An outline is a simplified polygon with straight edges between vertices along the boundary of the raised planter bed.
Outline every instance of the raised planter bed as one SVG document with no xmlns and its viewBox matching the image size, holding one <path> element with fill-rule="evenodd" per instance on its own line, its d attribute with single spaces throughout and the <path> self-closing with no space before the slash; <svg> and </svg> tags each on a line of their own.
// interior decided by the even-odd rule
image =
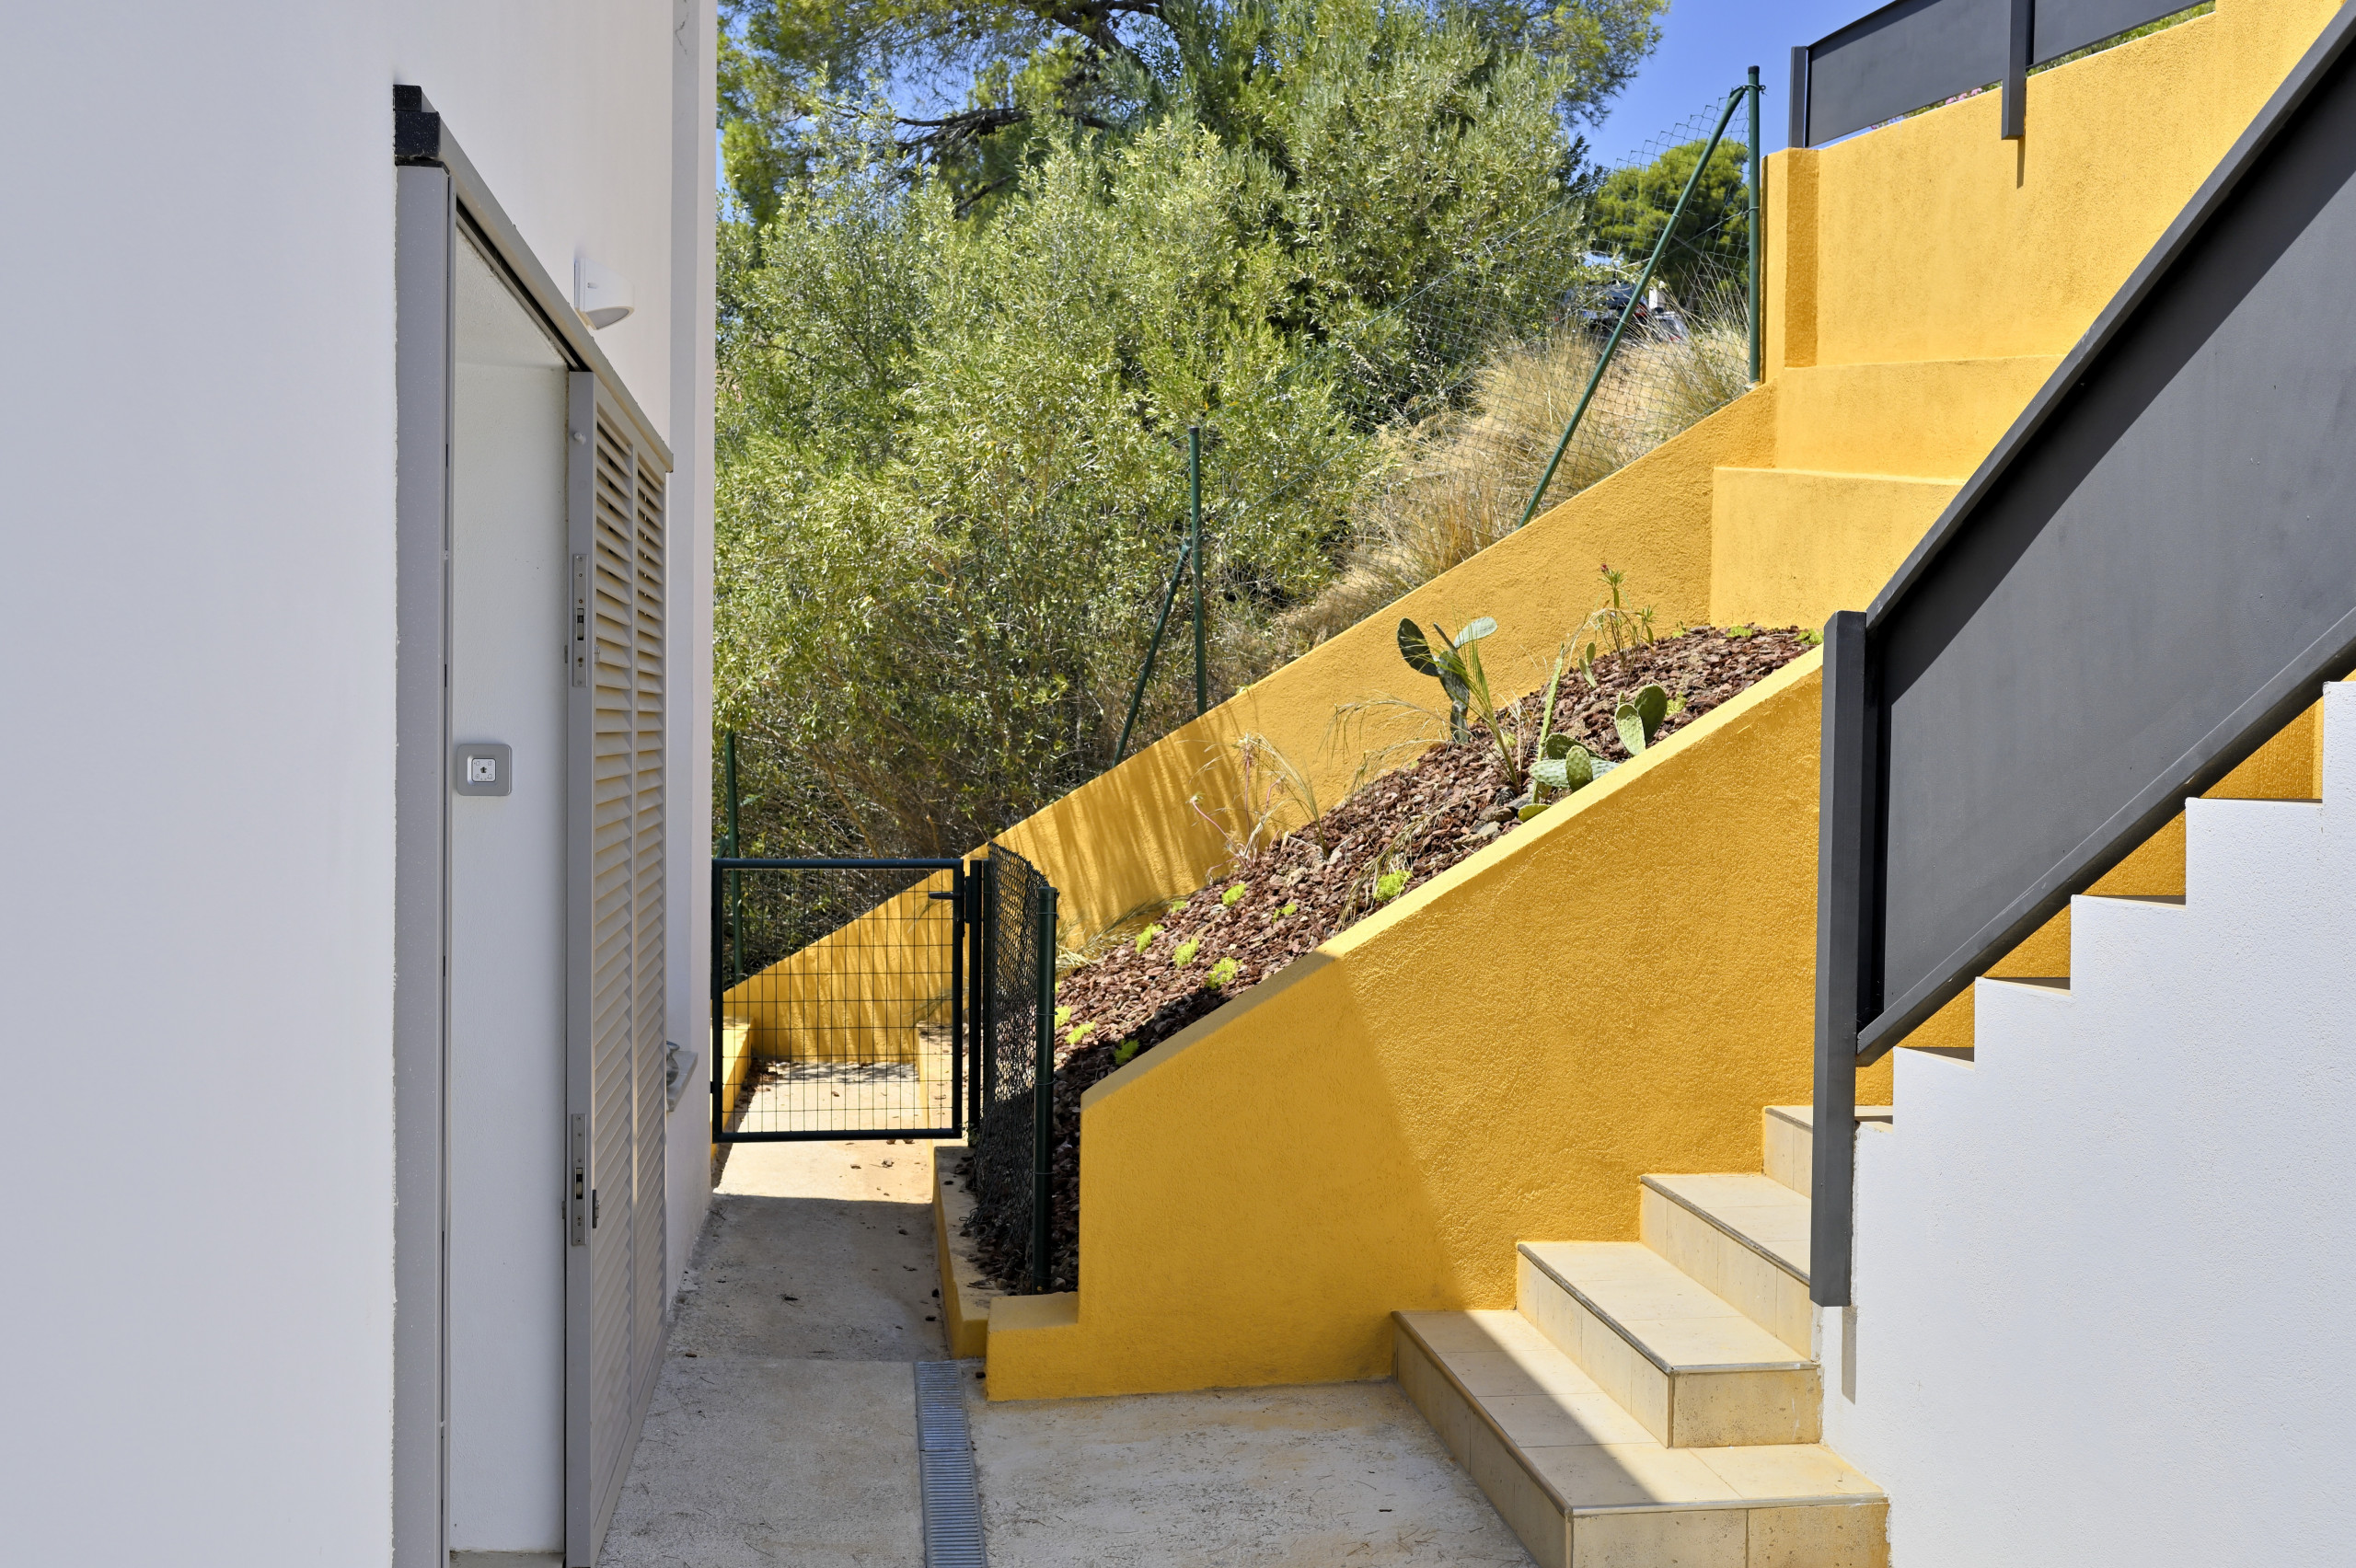
<svg viewBox="0 0 2356 1568">
<path fill-rule="evenodd" d="M 1496 744 L 1484 732 L 1465 742 L 1437 744 L 1401 768 L 1376 779 L 1318 820 L 1222 866 L 1198 891 L 1121 931 L 1102 955 L 1066 974 L 1057 985 L 1059 1043 L 1056 1083 L 1052 1289 L 1077 1290 L 1080 1101 L 1086 1090 L 1139 1053 L 1171 1037 L 1349 926 L 1520 826 L 1517 796 Z M 1816 640 L 1799 629 L 1697 628 L 1597 661 L 1593 687 L 1576 673 L 1564 678 L 1553 726 L 1604 760 L 1627 758 L 1612 721 L 1618 704 L 1649 684 L 1662 686 L 1681 704 L 1658 728 L 1654 745 L 1801 655 Z M 1532 694 L 1503 715 L 1525 773 L 1534 747 L 1541 695 Z M 983 1274 L 1002 1281 L 1019 1275 L 1022 1263 L 976 1245 L 973 1262 Z"/>
</svg>

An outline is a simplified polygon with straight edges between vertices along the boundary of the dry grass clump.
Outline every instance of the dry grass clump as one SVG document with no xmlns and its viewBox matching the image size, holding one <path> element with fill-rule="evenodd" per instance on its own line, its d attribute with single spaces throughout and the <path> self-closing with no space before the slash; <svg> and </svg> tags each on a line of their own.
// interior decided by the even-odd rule
<svg viewBox="0 0 2356 1568">
<path fill-rule="evenodd" d="M 1335 579 L 1315 597 L 1281 616 L 1268 632 L 1281 657 L 1296 656 L 1470 558 L 1516 529 L 1529 497 L 1594 370 L 1603 339 L 1575 324 L 1535 342 L 1518 342 L 1496 352 L 1474 375 L 1466 406 L 1386 433 L 1389 475 L 1365 503 Z M 1546 505 L 1557 505 L 1722 407 L 1749 388 L 1747 324 L 1739 303 L 1687 311 L 1686 332 L 1624 339 L 1549 488 Z"/>
</svg>

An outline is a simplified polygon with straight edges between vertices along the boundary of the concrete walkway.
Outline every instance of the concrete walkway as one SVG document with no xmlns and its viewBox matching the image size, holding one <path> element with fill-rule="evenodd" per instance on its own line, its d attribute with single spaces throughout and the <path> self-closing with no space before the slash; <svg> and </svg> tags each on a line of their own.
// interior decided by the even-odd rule
<svg viewBox="0 0 2356 1568">
<path fill-rule="evenodd" d="M 920 1568 L 922 1549 L 915 1450 L 913 1361 L 942 1356 L 930 1228 L 930 1151 L 918 1144 L 738 1145 L 697 1249 L 659 1386 L 600 1562 L 611 1568 Z M 1530 1559 L 1391 1382 L 993 1405 L 967 1382 L 991 1568 L 1270 1568 L 1332 1564 L 1522 1568 Z"/>
</svg>

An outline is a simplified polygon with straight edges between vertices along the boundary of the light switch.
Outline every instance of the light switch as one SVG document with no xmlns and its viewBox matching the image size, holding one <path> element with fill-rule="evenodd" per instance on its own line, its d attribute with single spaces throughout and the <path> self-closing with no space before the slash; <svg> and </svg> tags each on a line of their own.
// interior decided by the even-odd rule
<svg viewBox="0 0 2356 1568">
<path fill-rule="evenodd" d="M 505 743 L 474 742 L 459 744 L 454 751 L 453 784 L 456 794 L 475 796 L 507 796 L 512 790 L 512 750 Z"/>
</svg>

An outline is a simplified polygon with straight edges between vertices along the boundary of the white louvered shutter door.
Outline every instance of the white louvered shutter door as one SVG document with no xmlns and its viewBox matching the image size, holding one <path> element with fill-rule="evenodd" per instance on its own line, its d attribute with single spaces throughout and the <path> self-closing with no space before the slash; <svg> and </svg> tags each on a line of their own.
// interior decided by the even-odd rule
<svg viewBox="0 0 2356 1568">
<path fill-rule="evenodd" d="M 664 1177 L 664 479 L 660 460 L 587 371 L 572 377 L 569 517 L 574 598 L 569 801 L 569 1107 L 576 1197 L 569 1218 L 567 1345 L 567 1562 L 592 1563 L 623 1482 L 659 1362 L 665 1292 Z"/>
</svg>

